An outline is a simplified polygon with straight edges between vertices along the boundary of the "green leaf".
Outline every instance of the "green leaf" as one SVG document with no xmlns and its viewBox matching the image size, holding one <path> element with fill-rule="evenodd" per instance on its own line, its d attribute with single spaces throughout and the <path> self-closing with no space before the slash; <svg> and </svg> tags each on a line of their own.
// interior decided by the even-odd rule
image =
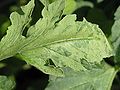
<svg viewBox="0 0 120 90">
<path fill-rule="evenodd" d="M 86 6 L 91 7 L 93 7 L 93 4 L 92 3 L 88 1 L 78 0 L 65 0 L 65 6 L 64 13 L 65 15 L 73 13 L 76 9 Z"/>
<path fill-rule="evenodd" d="M 85 61 L 95 63 L 99 63 L 104 59 L 102 58 L 110 57 L 112 54 L 112 50 L 105 36 L 102 31 L 101 31 L 97 25 L 89 23 L 85 19 L 81 22 L 76 21 L 76 16 L 74 15 L 68 15 L 66 16 L 61 20 L 63 9 L 64 11 L 65 1 L 63 0 L 58 0 L 54 2 L 53 2 L 43 9 L 42 14 L 43 18 L 40 18 L 35 25 L 32 26 L 28 29 L 26 37 L 22 36 L 22 33 L 26 24 L 28 24 L 31 13 L 31 11 L 33 8 L 33 1 L 32 1 L 25 7 L 27 8 L 22 11 L 26 13 L 21 15 L 17 13 L 16 12 L 12 13 L 12 17 L 14 17 L 14 21 L 12 18 L 12 27 L 7 34 L 2 40 L 0 43 L 0 60 L 13 56 L 17 54 L 23 58 L 27 63 L 36 67 L 45 73 L 48 74 L 59 76 L 63 76 L 64 74 L 62 67 L 69 67 L 77 71 L 83 70 L 87 70 L 87 69 L 82 63 L 82 61 Z M 18 23 L 16 23 L 16 19 Z"/>
<path fill-rule="evenodd" d="M 115 59 L 117 63 L 118 61 L 120 65 L 120 15 L 119 17 L 120 13 L 120 8 L 119 6 L 115 14 L 115 20 L 114 24 L 112 28 L 112 40 L 114 48 L 115 55 Z"/>
<path fill-rule="evenodd" d="M 49 1 L 51 0 L 40 0 L 44 6 L 47 6 L 51 3 Z"/>
<path fill-rule="evenodd" d="M 5 76 L 0 76 L 0 90 L 12 90 L 14 88 L 15 84 L 15 82 L 9 78 L 8 78 Z"/>
<path fill-rule="evenodd" d="M 58 0 L 40 0 L 38 1 L 42 2 L 43 5 L 47 7 L 48 7 L 48 5 Z"/>
<path fill-rule="evenodd" d="M 97 0 L 97 3 L 99 3 L 103 2 L 103 0 Z"/>
<path fill-rule="evenodd" d="M 25 46 L 22 50 L 20 54 L 26 61 L 28 63 L 35 66 L 40 69 L 44 72 L 49 74 L 58 75 L 56 74 L 60 75 L 63 74 L 60 68 L 61 67 L 70 67 L 77 71 L 81 70 L 85 70 L 85 69 L 81 63 L 81 60 L 86 60 L 89 62 L 95 62 L 99 63 L 103 58 L 108 57 L 112 55 L 110 46 L 109 45 L 104 35 L 97 25 L 92 25 L 94 24 L 89 23 L 85 20 L 82 22 L 75 22 L 75 15 L 69 15 L 65 17 L 58 23 L 57 24 L 55 28 L 54 24 L 51 28 L 51 26 L 44 28 L 46 29 L 42 29 L 43 31 L 41 35 L 39 31 L 36 31 L 36 32 L 38 36 L 34 36 L 39 38 L 36 39 L 35 41 L 33 37 L 30 36 L 30 32 L 29 35 L 30 37 L 29 36 L 28 40 L 30 43 Z M 52 65 L 50 63 L 51 59 L 55 66 L 55 67 Z M 35 30 L 32 26 L 31 31 L 34 30 Z M 45 22 L 43 22 L 42 19 L 40 24 Z M 37 29 L 37 24 L 33 27 L 36 27 Z M 31 44 L 30 40 L 31 41 L 33 42 Z M 41 25 L 45 25 L 47 24 L 43 24 Z M 52 23 L 51 21 L 50 26 Z"/>
<path fill-rule="evenodd" d="M 64 14 L 69 14 L 73 13 L 76 9 L 77 4 L 75 0 L 66 0 L 64 12 Z"/>
<path fill-rule="evenodd" d="M 66 68 L 64 69 L 65 75 L 65 77 L 55 77 L 51 76 L 49 82 L 49 83 L 46 89 L 44 90 L 110 90 L 112 83 L 113 80 L 116 74 L 116 73 L 115 69 L 109 66 L 104 64 L 105 65 L 101 64 L 103 65 L 98 66 L 100 67 L 96 66 L 96 67 L 91 69 L 84 72 L 85 71 L 77 72 L 70 70 L 72 69 Z"/>
<path fill-rule="evenodd" d="M 65 0 L 65 8 L 63 12 L 64 16 L 65 15 L 73 13 L 76 9 L 86 6 L 91 7 L 93 7 L 93 4 L 91 2 L 82 0 Z M 58 0 L 40 0 L 43 4 L 44 5 L 47 7 L 50 3 L 57 1 Z"/>
<path fill-rule="evenodd" d="M 2 60 L 9 57 L 13 56 L 18 53 L 19 50 L 22 45 L 22 43 L 21 43 L 25 38 L 26 37 L 22 36 L 23 31 L 25 28 L 29 23 L 31 19 L 31 13 L 34 7 L 34 0 L 31 0 L 31 1 L 28 5 L 24 6 L 20 9 L 22 9 L 22 11 L 18 13 L 17 12 L 13 12 L 10 16 L 10 19 L 12 24 L 9 28 L 8 26 L 7 35 L 3 37 L 0 43 L 0 60 Z"/>
<path fill-rule="evenodd" d="M 113 19 L 118 20 L 120 19 L 120 6 L 119 6 L 115 13 L 115 18 Z"/>
</svg>

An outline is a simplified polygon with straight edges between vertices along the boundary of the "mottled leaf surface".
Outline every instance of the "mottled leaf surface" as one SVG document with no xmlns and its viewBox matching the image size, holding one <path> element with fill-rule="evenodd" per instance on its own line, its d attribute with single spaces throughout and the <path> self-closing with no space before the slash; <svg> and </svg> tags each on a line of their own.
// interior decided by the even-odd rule
<svg viewBox="0 0 120 90">
<path fill-rule="evenodd" d="M 14 81 L 10 79 L 5 76 L 0 76 L 0 90 L 13 90 L 14 86 L 15 86 L 15 82 Z"/>
<path fill-rule="evenodd" d="M 44 19 L 47 19 L 43 17 L 43 19 L 37 22 L 38 23 L 29 30 L 28 31 L 28 41 L 26 42 L 30 42 L 30 43 L 23 47 L 21 52 L 20 54 L 24 59 L 25 57 L 26 62 L 35 66 L 42 70 L 42 71 L 46 73 L 56 75 L 60 75 L 64 73 L 59 68 L 64 66 L 73 68 L 75 70 L 86 70 L 86 68 L 81 64 L 81 60 L 86 60 L 89 62 L 98 62 L 98 63 L 103 59 L 101 58 L 109 57 L 111 54 L 111 49 L 104 35 L 97 25 L 92 25 L 94 24 L 89 23 L 85 20 L 82 22 L 77 22 L 75 21 L 76 19 L 75 15 L 66 15 L 62 20 L 57 23 L 53 20 L 53 22 L 49 22 L 50 20 L 50 18 L 48 18 L 48 22 L 44 21 Z M 32 33 L 32 30 L 35 30 L 34 28 L 36 27 L 37 28 L 37 24 L 38 26 L 42 25 L 42 26 L 40 27 L 44 29 L 38 29 L 38 32 L 37 29 L 36 30 L 36 33 Z M 49 64 L 51 59 L 55 66 Z M 33 38 L 33 34 L 34 36 L 39 38 Z M 57 19 L 59 19 L 55 17 L 55 21 Z M 46 25 L 47 22 L 47 27 L 43 25 Z M 34 42 L 31 43 L 31 40 L 32 41 Z M 50 6 L 53 5 L 52 3 Z M 56 7 L 55 10 L 57 10 Z"/>
<path fill-rule="evenodd" d="M 22 8 L 22 12 L 18 13 L 16 12 L 12 13 L 11 18 L 10 16 L 12 24 L 8 29 L 7 35 L 1 40 L 0 45 L 0 60 L 13 56 L 17 54 L 21 56 L 27 63 L 36 67 L 45 73 L 58 76 L 63 76 L 64 74 L 62 67 L 69 67 L 77 71 L 83 70 L 87 70 L 86 66 L 85 68 L 82 62 L 85 61 L 92 63 L 99 63 L 104 59 L 102 58 L 110 57 L 112 54 L 112 50 L 105 36 L 102 31 L 101 31 L 97 25 L 89 23 L 84 19 L 82 22 L 76 21 L 76 15 L 66 15 L 66 16 L 62 18 L 63 11 L 65 6 L 65 1 L 63 0 L 58 0 L 50 4 L 46 7 L 43 9 L 42 14 L 43 18 L 41 18 L 37 21 L 35 25 L 32 26 L 28 29 L 26 37 L 21 34 L 24 30 L 27 24 L 30 22 L 32 10 L 33 10 L 34 4 L 33 0 L 30 3 Z"/>
<path fill-rule="evenodd" d="M 50 82 L 45 90 L 110 90 L 111 88 L 112 82 L 116 73 L 115 69 L 107 65 L 105 65 L 101 64 L 98 68 L 98 66 L 89 70 L 85 71 L 85 72 L 83 71 L 79 72 L 75 72 L 70 69 L 66 68 L 67 69 L 63 69 L 65 70 L 65 75 L 67 76 L 63 77 L 55 77 L 51 76 L 49 82 Z"/>
</svg>

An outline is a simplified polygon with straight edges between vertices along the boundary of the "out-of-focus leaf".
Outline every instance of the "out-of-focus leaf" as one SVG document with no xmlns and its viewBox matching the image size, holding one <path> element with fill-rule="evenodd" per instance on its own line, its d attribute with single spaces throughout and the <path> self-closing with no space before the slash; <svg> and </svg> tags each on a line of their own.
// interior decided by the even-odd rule
<svg viewBox="0 0 120 90">
<path fill-rule="evenodd" d="M 28 1 L 31 1 L 29 0 L 19 0 L 19 4 L 21 5 L 25 5 Z"/>
<path fill-rule="evenodd" d="M 63 15 L 64 13 L 65 15 L 73 13 L 76 9 L 86 6 L 91 7 L 93 7 L 93 4 L 91 2 L 82 0 L 65 0 L 65 7 Z M 46 6 L 47 6 L 51 3 L 55 1 L 58 1 L 56 0 L 39 0 Z"/>
<path fill-rule="evenodd" d="M 4 63 L 0 63 L 0 68 L 2 68 L 6 66 L 6 64 Z"/>
<path fill-rule="evenodd" d="M 77 8 L 77 4 L 75 0 L 66 0 L 65 5 L 64 14 L 69 14 L 73 13 L 76 9 Z"/>
<path fill-rule="evenodd" d="M 87 6 L 89 7 L 93 7 L 93 4 L 92 3 L 88 1 L 78 0 L 65 0 L 65 5 L 64 14 L 69 14 L 73 13 L 76 9 Z"/>
<path fill-rule="evenodd" d="M 13 89 L 15 85 L 14 79 L 13 81 L 12 79 L 5 77 L 7 76 L 0 76 L 0 90 L 13 90 Z"/>
<path fill-rule="evenodd" d="M 115 61 L 119 63 L 120 65 L 120 8 L 119 6 L 115 14 L 115 20 L 114 24 L 112 28 L 112 40 L 115 54 Z"/>
<path fill-rule="evenodd" d="M 75 72 L 70 69 L 66 68 L 64 69 L 65 73 L 65 77 L 55 77 L 51 76 L 49 82 L 50 82 L 45 90 L 110 90 L 111 88 L 112 83 L 114 78 L 116 74 L 116 72 L 114 68 L 107 65 L 103 65 L 102 63 L 101 67 L 96 66 L 96 67 L 84 72 L 84 71 L 79 72 Z"/>
<path fill-rule="evenodd" d="M 103 2 L 103 0 L 97 0 L 97 3 L 99 3 Z"/>
</svg>

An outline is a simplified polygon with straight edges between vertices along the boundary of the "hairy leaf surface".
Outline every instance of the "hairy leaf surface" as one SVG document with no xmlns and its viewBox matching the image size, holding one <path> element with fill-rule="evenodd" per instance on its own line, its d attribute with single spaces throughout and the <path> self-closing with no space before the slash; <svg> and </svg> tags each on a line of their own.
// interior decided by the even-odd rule
<svg viewBox="0 0 120 90">
<path fill-rule="evenodd" d="M 9 28 L 6 36 L 1 40 L 0 45 L 0 60 L 13 56 L 17 54 L 21 56 L 27 63 L 32 65 L 36 67 L 45 73 L 60 76 L 64 75 L 63 74 L 63 73 L 62 67 L 69 67 L 77 71 L 83 70 L 87 70 L 82 63 L 82 61 L 85 61 L 95 63 L 100 63 L 103 59 L 112 55 L 112 50 L 105 36 L 102 31 L 101 31 L 97 25 L 89 23 L 84 19 L 82 22 L 76 21 L 76 16 L 74 15 L 68 15 L 62 18 L 62 14 L 65 6 L 65 1 L 63 0 L 58 0 L 50 4 L 46 7 L 43 9 L 42 14 L 43 18 L 40 18 L 35 25 L 32 26 L 28 29 L 26 37 L 23 36 L 22 33 L 25 28 L 25 27 L 29 22 L 31 18 L 30 16 L 33 9 L 34 5 L 32 0 L 28 5 L 23 8 L 22 9 L 22 14 L 15 13 L 17 12 L 12 13 L 11 18 L 12 24 Z"/>
</svg>

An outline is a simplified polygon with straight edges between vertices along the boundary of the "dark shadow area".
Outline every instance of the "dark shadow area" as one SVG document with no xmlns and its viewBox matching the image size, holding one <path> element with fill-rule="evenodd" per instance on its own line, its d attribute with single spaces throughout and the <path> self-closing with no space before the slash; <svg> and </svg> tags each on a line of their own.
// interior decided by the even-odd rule
<svg viewBox="0 0 120 90">
<path fill-rule="evenodd" d="M 32 68 L 27 70 L 23 70 L 17 73 L 16 78 L 16 83 L 17 81 L 15 90 L 44 90 L 46 86 L 48 83 L 48 79 L 49 79 L 48 75 L 47 75 L 43 73 L 37 69 L 33 67 Z"/>
</svg>

